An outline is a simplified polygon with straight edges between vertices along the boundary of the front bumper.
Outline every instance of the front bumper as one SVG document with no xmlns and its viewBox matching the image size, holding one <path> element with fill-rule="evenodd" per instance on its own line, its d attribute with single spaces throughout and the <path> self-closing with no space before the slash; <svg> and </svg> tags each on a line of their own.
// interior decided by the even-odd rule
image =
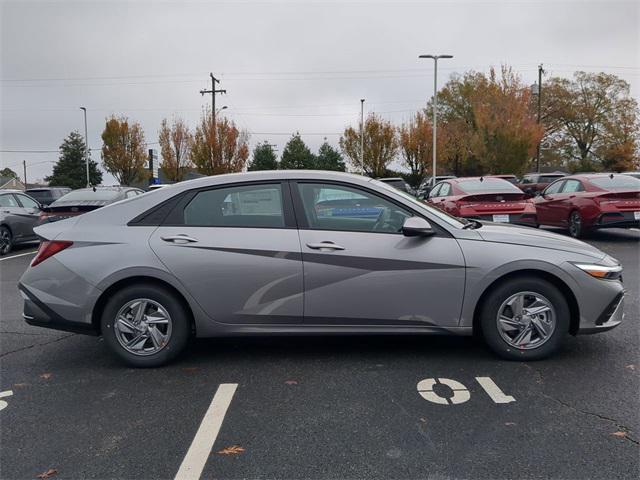
<svg viewBox="0 0 640 480">
<path fill-rule="evenodd" d="M 585 327 L 581 327 L 578 331 L 579 334 L 590 334 L 602 332 L 610 330 L 621 324 L 625 316 L 624 311 L 624 292 L 621 292 L 603 311 L 598 318 L 593 326 Z"/>
</svg>

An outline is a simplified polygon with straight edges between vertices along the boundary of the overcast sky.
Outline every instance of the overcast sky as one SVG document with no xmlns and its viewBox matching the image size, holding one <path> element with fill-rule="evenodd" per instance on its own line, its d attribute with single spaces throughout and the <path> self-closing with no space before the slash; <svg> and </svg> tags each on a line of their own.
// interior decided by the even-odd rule
<svg viewBox="0 0 640 480">
<path fill-rule="evenodd" d="M 22 160 L 27 160 L 29 182 L 50 174 L 61 140 L 73 130 L 84 131 L 81 105 L 88 109 L 89 141 L 94 159 L 99 159 L 100 137 L 106 115 L 123 114 L 141 123 L 151 148 L 156 147 L 158 129 L 163 117 L 183 116 L 193 128 L 210 96 L 201 97 L 199 90 L 209 87 L 209 71 L 219 77 L 228 94 L 217 98 L 217 107 L 228 105 L 224 113 L 251 133 L 251 147 L 265 139 L 277 145 L 280 154 L 290 135 L 297 130 L 313 151 L 326 139 L 335 146 L 345 126 L 359 122 L 360 98 L 366 98 L 365 109 L 400 123 L 425 104 L 433 90 L 432 62 L 416 58 L 421 53 L 450 53 L 456 58 L 440 62 L 438 85 L 443 85 L 451 73 L 509 64 L 530 84 L 537 78 L 537 65 L 542 61 L 549 75 L 569 76 L 577 69 L 615 73 L 629 82 L 636 99 L 640 93 L 640 2 L 478 1 L 235 1 L 195 2 L 93 2 L 1 2 L 0 169 L 9 166 L 22 175 Z M 29 153 L 25 150 L 54 150 L 46 153 Z M 114 183 L 111 175 L 105 175 L 105 183 Z"/>
</svg>

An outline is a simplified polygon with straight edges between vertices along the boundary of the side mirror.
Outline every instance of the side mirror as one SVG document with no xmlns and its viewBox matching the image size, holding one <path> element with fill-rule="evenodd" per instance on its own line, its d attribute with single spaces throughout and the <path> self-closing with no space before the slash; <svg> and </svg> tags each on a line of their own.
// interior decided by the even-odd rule
<svg viewBox="0 0 640 480">
<path fill-rule="evenodd" d="M 404 236 L 410 237 L 423 236 L 423 237 L 430 236 L 435 234 L 435 232 L 428 221 L 421 217 L 414 217 L 406 218 L 402 227 L 402 232 Z"/>
</svg>

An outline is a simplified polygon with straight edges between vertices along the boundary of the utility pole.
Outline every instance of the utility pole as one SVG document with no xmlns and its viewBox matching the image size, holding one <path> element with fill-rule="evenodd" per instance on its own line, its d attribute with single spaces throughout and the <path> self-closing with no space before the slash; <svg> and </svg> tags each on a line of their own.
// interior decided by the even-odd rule
<svg viewBox="0 0 640 480">
<path fill-rule="evenodd" d="M 431 187 L 435 186 L 436 180 L 436 170 L 437 166 L 436 159 L 436 149 L 437 145 L 436 141 L 437 129 L 437 69 L 438 59 L 449 59 L 454 57 L 451 55 L 420 55 L 419 58 L 429 58 L 434 60 L 434 84 L 433 107 L 433 144 L 432 151 L 433 155 L 432 164 L 432 183 Z"/>
<path fill-rule="evenodd" d="M 214 77 L 213 73 L 210 73 L 211 83 L 211 90 L 200 90 L 200 94 L 203 96 L 206 94 L 211 94 L 212 98 L 212 119 L 214 127 L 215 132 L 216 121 L 215 98 L 216 93 L 222 94 L 226 94 L 226 89 L 216 89 L 215 87 L 216 83 L 220 84 L 220 80 Z"/>
<path fill-rule="evenodd" d="M 27 177 L 26 162 L 27 161 L 23 160 L 23 166 L 24 182 L 25 190 L 28 188 L 27 183 Z"/>
<path fill-rule="evenodd" d="M 539 126 L 541 122 L 541 111 L 542 89 L 542 76 L 544 72 L 542 63 L 538 65 L 538 81 L 537 110 L 538 108 L 537 115 L 537 122 Z M 539 174 L 540 170 L 540 153 L 541 141 L 539 141 L 537 145 L 536 160 L 536 170 Z"/>
<path fill-rule="evenodd" d="M 360 134 L 360 154 L 361 168 L 363 174 L 364 172 L 364 106 L 365 98 L 360 99 L 361 105 L 361 111 Z"/>
<path fill-rule="evenodd" d="M 84 114 L 84 118 L 85 140 L 85 152 L 86 174 L 86 187 L 89 188 L 90 186 L 89 159 L 90 150 L 89 146 L 87 128 L 87 111 L 85 107 L 80 107 Z"/>
</svg>

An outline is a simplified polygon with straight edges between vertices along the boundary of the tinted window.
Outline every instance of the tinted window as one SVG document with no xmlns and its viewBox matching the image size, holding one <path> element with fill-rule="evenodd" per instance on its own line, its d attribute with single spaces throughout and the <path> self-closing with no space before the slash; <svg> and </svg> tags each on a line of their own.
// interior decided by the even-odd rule
<svg viewBox="0 0 640 480">
<path fill-rule="evenodd" d="M 477 179 L 458 181 L 458 188 L 467 193 L 503 192 L 507 192 L 522 193 L 520 189 L 516 187 L 512 184 L 505 180 L 496 178 L 485 178 L 481 179 Z"/>
<path fill-rule="evenodd" d="M 608 190 L 640 190 L 640 180 L 627 175 L 614 175 L 613 178 L 608 177 L 603 177 L 590 179 L 590 182 L 598 187 Z"/>
<path fill-rule="evenodd" d="M 566 180 L 562 190 L 563 193 L 569 193 L 585 191 L 580 181 L 573 179 L 568 179 L 570 180 Z"/>
<path fill-rule="evenodd" d="M 532 176 L 524 176 L 521 183 L 524 184 L 530 184 L 535 183 L 536 177 Z"/>
<path fill-rule="evenodd" d="M 26 192 L 27 193 L 38 201 L 42 203 L 47 203 L 53 200 L 54 198 L 53 192 L 49 190 L 31 190 Z"/>
<path fill-rule="evenodd" d="M 18 198 L 20 202 L 24 208 L 39 208 L 39 206 L 36 201 L 35 201 L 31 198 L 25 195 L 17 195 Z"/>
<path fill-rule="evenodd" d="M 184 209 L 184 224 L 194 226 L 239 227 L 260 227 L 281 228 L 285 226 L 282 201 L 282 193 L 280 184 L 263 184 L 259 185 L 240 186 L 208 190 L 199 192 Z"/>
<path fill-rule="evenodd" d="M 363 190 L 340 185 L 301 183 L 299 189 L 302 198 L 305 214 L 309 227 L 313 229 L 389 233 L 400 232 L 405 219 L 413 215 L 410 212 L 379 196 Z"/>
<path fill-rule="evenodd" d="M 0 207 L 17 207 L 19 206 L 16 200 L 12 194 L 3 194 L 5 195 L 0 195 Z"/>
<path fill-rule="evenodd" d="M 558 193 L 561 189 L 561 188 L 564 183 L 564 181 L 559 181 L 555 183 L 554 183 L 545 189 L 544 194 L 553 194 Z"/>
</svg>

